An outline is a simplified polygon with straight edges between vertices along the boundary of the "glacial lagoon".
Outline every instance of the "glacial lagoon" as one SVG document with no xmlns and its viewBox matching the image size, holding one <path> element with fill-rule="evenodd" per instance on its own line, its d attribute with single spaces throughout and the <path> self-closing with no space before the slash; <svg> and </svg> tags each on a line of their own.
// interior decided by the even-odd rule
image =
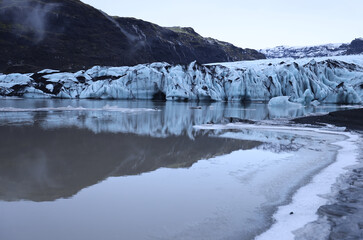
<svg viewBox="0 0 363 240">
<path fill-rule="evenodd" d="M 0 239 L 18 240 L 23 239 L 201 239 L 252 239 L 270 227 L 273 221 L 272 216 L 278 206 L 289 203 L 296 190 L 310 182 L 313 176 L 334 162 L 339 147 L 332 143 L 346 139 L 342 135 L 322 132 L 306 131 L 286 131 L 282 129 L 244 128 L 243 123 L 237 127 L 225 127 L 233 118 L 266 122 L 283 122 L 291 118 L 343 109 L 348 106 L 322 105 L 290 109 L 270 108 L 264 103 L 229 103 L 161 102 L 139 101 L 1 99 L 0 107 Z"/>
</svg>

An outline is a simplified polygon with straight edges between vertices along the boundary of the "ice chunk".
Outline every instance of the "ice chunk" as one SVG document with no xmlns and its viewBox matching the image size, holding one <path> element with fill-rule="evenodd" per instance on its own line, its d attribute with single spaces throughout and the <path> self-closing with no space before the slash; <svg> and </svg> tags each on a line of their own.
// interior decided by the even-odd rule
<svg viewBox="0 0 363 240">
<path fill-rule="evenodd" d="M 16 85 L 28 85 L 31 81 L 32 80 L 28 75 L 24 74 L 14 73 L 16 74 L 2 75 L 0 77 L 0 87 L 7 88 L 11 88 L 15 86 Z"/>
<path fill-rule="evenodd" d="M 312 100 L 314 99 L 314 96 L 311 90 L 310 89 L 306 89 L 303 95 L 303 97 L 298 99 L 297 102 L 298 102 L 304 105 L 310 105 Z"/>
<path fill-rule="evenodd" d="M 316 106 L 320 105 L 320 102 L 316 100 L 315 100 L 310 103 L 312 106 Z"/>
<path fill-rule="evenodd" d="M 279 107 L 288 108 L 298 108 L 302 107 L 301 104 L 296 103 L 289 101 L 289 98 L 291 97 L 285 96 L 278 96 L 280 97 L 275 97 L 270 100 L 268 104 L 268 107 L 276 107 L 281 108 Z"/>
<path fill-rule="evenodd" d="M 50 92 L 53 92 L 54 88 L 55 87 L 51 84 L 47 84 L 46 87 Z"/>
</svg>

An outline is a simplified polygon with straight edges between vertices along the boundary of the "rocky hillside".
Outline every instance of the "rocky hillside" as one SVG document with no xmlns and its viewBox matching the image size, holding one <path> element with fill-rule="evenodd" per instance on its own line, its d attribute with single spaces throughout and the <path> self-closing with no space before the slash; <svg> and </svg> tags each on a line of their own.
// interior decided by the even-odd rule
<svg viewBox="0 0 363 240">
<path fill-rule="evenodd" d="M 363 38 L 358 38 L 354 40 L 349 44 L 346 54 L 350 55 L 351 54 L 359 54 L 363 53 Z"/>
<path fill-rule="evenodd" d="M 185 64 L 195 60 L 202 63 L 260 59 L 266 56 L 252 49 L 241 49 L 230 44 L 209 38 L 204 38 L 198 34 L 191 28 L 166 28 L 147 22 L 132 18 L 112 17 L 78 0 L 0 0 L 0 50 L 1 54 L 0 63 L 0 72 L 33 72 L 41 69 L 49 68 L 73 71 L 90 67 L 96 65 L 119 66 L 160 61 L 164 61 L 174 64 Z"/>
<path fill-rule="evenodd" d="M 350 43 L 344 44 L 329 44 L 313 46 L 299 47 L 280 46 L 273 48 L 265 49 L 261 49 L 260 52 L 264 54 L 268 58 L 284 58 L 289 57 L 294 58 L 317 57 L 322 57 L 337 56 L 346 55 L 359 54 L 363 53 L 363 38 L 357 38 Z"/>
</svg>

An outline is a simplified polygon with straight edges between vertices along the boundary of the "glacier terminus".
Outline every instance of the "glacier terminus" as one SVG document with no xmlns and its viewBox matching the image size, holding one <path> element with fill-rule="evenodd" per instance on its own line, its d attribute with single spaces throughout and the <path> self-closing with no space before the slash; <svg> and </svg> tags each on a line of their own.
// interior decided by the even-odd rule
<svg viewBox="0 0 363 240">
<path fill-rule="evenodd" d="M 288 96 L 290 101 L 305 104 L 312 102 L 350 104 L 361 104 L 363 97 L 363 55 L 352 55 L 320 58 L 288 59 L 273 59 L 227 63 L 201 64 L 195 61 L 187 65 L 172 65 L 161 62 L 131 66 L 113 67 L 95 66 L 87 70 L 83 70 L 73 73 L 47 69 L 36 73 L 22 74 L 17 73 L 0 75 L 0 96 L 16 96 L 26 98 L 54 98 L 77 99 L 127 99 L 193 101 L 268 101 L 274 97 Z"/>
</svg>

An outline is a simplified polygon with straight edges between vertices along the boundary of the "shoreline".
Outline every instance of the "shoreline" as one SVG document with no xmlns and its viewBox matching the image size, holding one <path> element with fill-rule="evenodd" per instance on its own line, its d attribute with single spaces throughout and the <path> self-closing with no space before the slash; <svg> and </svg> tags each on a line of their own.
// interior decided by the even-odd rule
<svg viewBox="0 0 363 240">
<path fill-rule="evenodd" d="M 264 232 L 256 236 L 255 239 L 314 239 L 318 240 L 323 239 L 363 239 L 363 164 L 361 156 L 363 152 L 361 147 L 360 138 L 362 138 L 363 124 L 363 108 L 346 110 L 332 112 L 325 115 L 301 117 L 301 118 L 292 119 L 288 125 L 283 126 L 279 125 L 269 126 L 236 120 L 236 122 L 230 121 L 230 124 L 239 123 L 245 128 L 265 128 L 284 129 L 322 132 L 343 135 L 348 139 L 342 141 L 331 143 L 340 147 L 337 153 L 336 160 L 330 165 L 314 176 L 311 182 L 297 190 L 292 196 L 292 201 L 286 205 L 281 205 L 273 215 L 274 224 Z M 334 126 L 347 128 L 345 130 L 337 128 L 334 131 Z"/>
<path fill-rule="evenodd" d="M 363 108 L 337 111 L 323 115 L 302 117 L 290 120 L 293 124 L 304 124 L 321 127 L 334 125 L 334 126 L 346 128 L 345 135 L 349 138 L 343 142 L 332 143 L 341 147 L 338 153 L 336 161 L 332 165 L 345 162 L 346 166 L 340 168 L 341 172 L 335 177 L 334 183 L 330 184 L 330 193 L 323 194 L 326 203 L 318 207 L 315 212 L 317 219 L 313 221 L 306 222 L 304 226 L 300 228 L 291 229 L 290 235 L 286 237 L 281 237 L 281 229 L 286 230 L 289 225 L 294 225 L 292 222 L 292 216 L 288 216 L 286 211 L 295 207 L 300 207 L 297 200 L 299 195 L 306 190 L 305 194 L 312 194 L 307 190 L 318 180 L 323 181 L 327 180 L 322 176 L 333 167 L 331 165 L 314 177 L 313 181 L 307 185 L 302 187 L 294 194 L 292 202 L 288 205 L 280 206 L 274 215 L 275 223 L 270 229 L 255 238 L 258 239 L 267 239 L 273 237 L 279 237 L 279 239 L 330 239 L 334 240 L 347 239 L 363 239 L 363 176 L 362 145 L 359 141 L 362 135 L 363 129 Z M 311 200 L 305 196 L 301 196 L 301 199 Z M 301 202 L 301 206 L 307 206 L 306 203 Z M 320 193 L 314 197 L 319 197 Z"/>
<path fill-rule="evenodd" d="M 291 125 L 266 125 L 238 123 L 232 123 L 225 125 L 220 125 L 220 129 L 264 129 L 268 130 L 314 132 L 329 134 L 343 135 L 346 139 L 339 141 L 329 143 L 341 147 L 337 152 L 336 160 L 332 163 L 313 176 L 311 181 L 297 189 L 292 195 L 290 202 L 279 206 L 272 217 L 274 222 L 270 227 L 260 234 L 254 237 L 257 239 L 296 239 L 314 239 L 318 240 L 323 239 L 327 239 L 326 236 L 330 234 L 330 225 L 325 224 L 322 232 L 322 225 L 317 228 L 305 228 L 322 217 L 318 214 L 318 209 L 322 206 L 330 204 L 333 196 L 335 192 L 332 188 L 336 186 L 338 180 L 341 176 L 349 174 L 347 168 L 351 168 L 357 165 L 359 156 L 356 152 L 358 148 L 357 144 L 360 137 L 359 134 L 343 131 L 341 129 L 321 128 Z M 193 126 L 198 129 L 215 129 L 217 126 L 207 125 Z M 319 233 L 319 237 L 315 237 Z"/>
<path fill-rule="evenodd" d="M 343 110 L 331 112 L 325 115 L 303 117 L 292 119 L 292 122 L 298 124 L 308 124 L 318 126 L 323 126 L 327 124 L 336 126 L 341 127 L 346 127 L 347 130 L 358 131 L 363 131 L 363 108 L 357 108 L 359 109 Z"/>
<path fill-rule="evenodd" d="M 297 190 L 292 196 L 292 200 L 289 204 L 280 206 L 273 216 L 275 223 L 263 233 L 254 238 L 258 240 L 271 239 L 314 239 L 318 240 L 323 239 L 343 239 L 341 238 L 331 238 L 331 233 L 333 233 L 337 227 L 333 221 L 326 221 L 325 216 L 321 214 L 321 210 L 326 206 L 331 209 L 332 216 L 335 210 L 328 206 L 335 201 L 336 196 L 335 192 L 341 189 L 336 182 L 343 176 L 350 175 L 350 171 L 346 169 L 357 165 L 359 160 L 356 151 L 358 149 L 357 142 L 360 137 L 359 135 L 345 132 L 330 132 L 333 133 L 345 135 L 347 139 L 339 142 L 331 143 L 342 147 L 338 151 L 336 161 L 314 176 L 311 182 Z M 316 131 L 320 131 L 318 128 Z M 338 207 L 338 211 L 341 209 Z M 341 217 L 337 215 L 337 218 Z"/>
<path fill-rule="evenodd" d="M 349 168 L 347 173 L 341 175 L 337 178 L 336 182 L 332 187 L 333 191 L 330 196 L 328 203 L 319 207 L 316 214 L 320 217 L 317 220 L 306 225 L 304 230 L 296 233 L 308 238 L 313 239 L 311 235 L 306 236 L 308 229 L 315 229 L 315 231 L 320 231 L 325 228 L 326 232 L 324 238 L 336 240 L 341 239 L 363 239 L 363 160 L 362 156 L 363 152 L 362 144 L 358 141 L 355 143 L 357 146 L 356 154 L 357 158 L 357 163 Z M 345 127 L 348 131 L 357 133 L 358 140 L 363 135 L 363 108 L 332 112 L 328 114 L 320 116 L 311 116 L 298 118 L 291 120 L 295 123 L 316 125 L 329 124 L 341 127 Z"/>
</svg>

